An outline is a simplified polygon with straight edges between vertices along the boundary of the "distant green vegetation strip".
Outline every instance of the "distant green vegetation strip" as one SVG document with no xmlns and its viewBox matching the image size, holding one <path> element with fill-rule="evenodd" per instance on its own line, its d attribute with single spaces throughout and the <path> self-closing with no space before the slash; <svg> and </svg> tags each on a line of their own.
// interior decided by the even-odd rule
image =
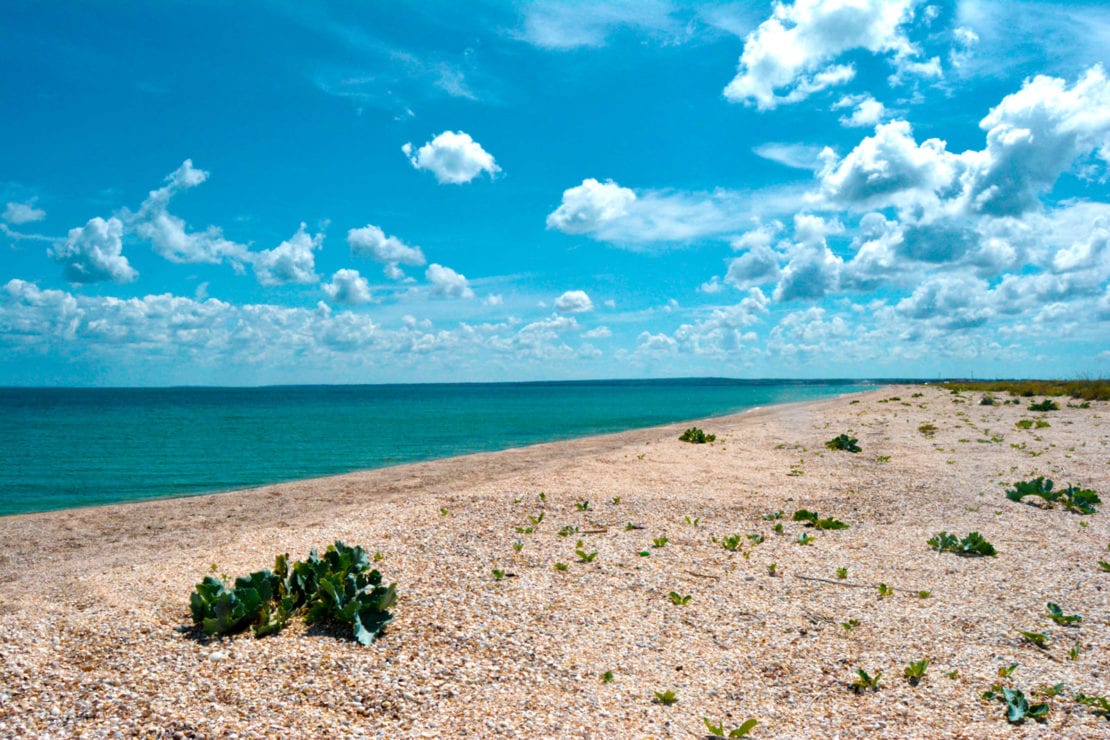
<svg viewBox="0 0 1110 740">
<path fill-rule="evenodd" d="M 1009 393 L 1015 396 L 1029 397 L 1038 396 L 1067 396 L 1075 399 L 1092 400 L 1110 400 L 1110 380 L 1073 380 L 1069 381 L 1047 380 L 1012 380 L 1010 381 L 953 381 L 941 384 L 944 388 L 956 391 Z"/>
</svg>

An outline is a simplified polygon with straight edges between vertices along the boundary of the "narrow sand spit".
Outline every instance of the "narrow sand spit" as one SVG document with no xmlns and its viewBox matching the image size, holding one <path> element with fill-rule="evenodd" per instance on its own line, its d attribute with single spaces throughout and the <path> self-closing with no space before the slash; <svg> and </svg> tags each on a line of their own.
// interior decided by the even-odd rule
<svg viewBox="0 0 1110 740">
<path fill-rule="evenodd" d="M 978 406 L 979 395 L 908 386 L 697 422 L 718 438 L 711 446 L 680 443 L 678 425 L 210 496 L 0 519 L 0 737 L 569 737 L 624 738 L 705 737 L 703 717 L 723 721 L 726 732 L 751 717 L 760 721 L 751 737 L 1110 738 L 1110 722 L 1072 701 L 1073 693 L 1110 696 L 1110 577 L 1097 563 L 1110 560 L 1110 403 L 1037 414 L 1022 405 Z M 203 639 L 187 632 L 189 592 L 212 569 L 234 576 L 269 567 L 279 551 L 298 558 L 337 539 L 385 554 L 378 567 L 401 591 L 395 621 L 371 648 L 294 625 L 275 637 Z M 1090 517 L 1006 500 L 1005 487 L 1039 475 L 1097 490 L 1107 503 Z M 1000 680 L 1032 697 L 1038 688 L 1064 683 L 1045 724 L 1009 725 L 1000 704 L 979 697 Z M 998 549 L 998 557 L 966 558 L 931 551 L 925 541 L 939 531 L 983 534 Z M 815 531 L 789 519 L 801 507 L 847 522 L 846 531 Z M 857 695 L 847 688 L 859 668 L 883 675 L 878 690 Z M 1057 626 L 1045 615 L 1048 601 L 1084 618 L 1078 627 Z M 862 453 L 829 451 L 823 442 L 845 431 L 859 440 Z M 930 659 L 925 680 L 913 688 L 902 675 L 907 662 Z M 1018 629 L 1049 634 L 1043 651 L 1023 640 Z M 711 539 L 741 534 L 742 551 L 729 552 Z M 1044 419 L 1050 427 L 1019 429 L 1020 419 Z M 670 707 L 652 701 L 654 691 L 676 694 Z M 577 540 L 597 560 L 578 563 Z M 533 533 L 517 532 L 540 514 L 545 516 Z M 692 597 L 684 607 L 671 603 L 671 592 Z M 998 669 L 1017 663 L 1015 672 L 1001 680 Z M 496 582 L 494 567 L 514 574 Z M 782 510 L 779 522 L 761 516 Z"/>
</svg>

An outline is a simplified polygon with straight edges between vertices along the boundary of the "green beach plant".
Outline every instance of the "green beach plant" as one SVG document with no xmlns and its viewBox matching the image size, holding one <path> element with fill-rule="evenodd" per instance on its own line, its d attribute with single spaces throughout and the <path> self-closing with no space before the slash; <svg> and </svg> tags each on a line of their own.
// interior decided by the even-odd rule
<svg viewBox="0 0 1110 740">
<path fill-rule="evenodd" d="M 744 723 L 725 734 L 724 725 L 723 721 L 714 725 L 707 717 L 703 717 L 703 721 L 711 737 L 730 738 L 742 738 L 748 735 L 752 729 L 759 724 L 757 720 L 753 719 L 748 719 Z"/>
<path fill-rule="evenodd" d="M 554 569 L 558 571 L 563 572 L 567 571 L 569 567 L 566 563 L 556 562 L 554 565 Z"/>
<path fill-rule="evenodd" d="M 816 539 L 807 533 L 803 532 L 804 533 L 800 533 L 796 541 L 796 544 L 805 545 L 809 545 Z"/>
<path fill-rule="evenodd" d="M 1005 718 L 1012 724 L 1021 724 L 1025 719 L 1029 718 L 1039 722 L 1044 721 L 1049 711 L 1049 705 L 1045 703 L 1030 704 L 1021 690 L 1006 688 L 996 684 L 982 694 L 982 698 L 991 701 L 996 700 L 1005 704 Z"/>
<path fill-rule="evenodd" d="M 879 583 L 877 589 L 880 598 L 885 598 L 894 594 L 894 589 L 890 587 L 884 583 Z"/>
<path fill-rule="evenodd" d="M 738 534 L 724 536 L 720 541 L 721 546 L 725 549 L 731 552 L 735 552 L 740 548 L 742 541 L 742 535 Z M 717 541 L 715 537 L 713 541 Z"/>
<path fill-rule="evenodd" d="M 683 606 L 687 604 L 691 599 L 693 595 L 687 595 L 683 596 L 673 590 L 667 595 L 673 604 Z"/>
<path fill-rule="evenodd" d="M 1078 703 L 1088 708 L 1094 714 L 1110 720 L 1110 700 L 1102 696 L 1088 696 L 1078 692 L 1073 698 Z"/>
<path fill-rule="evenodd" d="M 873 677 L 861 668 L 857 668 L 857 678 L 849 684 L 849 688 L 857 694 L 869 690 L 874 691 L 878 691 L 882 671 L 877 671 Z"/>
<path fill-rule="evenodd" d="M 598 552 L 596 551 L 588 553 L 582 549 L 577 549 L 575 551 L 579 558 L 579 561 L 585 563 L 592 563 L 596 559 Z"/>
<path fill-rule="evenodd" d="M 796 522 L 803 522 L 807 527 L 811 527 L 822 530 L 837 530 L 850 528 L 847 524 L 834 518 L 820 518 L 816 512 L 812 512 L 805 509 L 801 509 L 794 512 L 792 520 Z"/>
<path fill-rule="evenodd" d="M 1075 626 L 1082 621 L 1083 617 L 1079 615 L 1065 615 L 1060 606 L 1052 602 L 1046 603 L 1047 615 L 1057 624 L 1063 626 Z"/>
<path fill-rule="evenodd" d="M 589 509 L 589 500 L 584 500 L 575 504 L 577 511 L 585 511 Z"/>
<path fill-rule="evenodd" d="M 661 548 L 666 546 L 669 540 L 666 536 L 662 536 L 657 538 L 653 538 L 652 543 L 653 548 Z"/>
<path fill-rule="evenodd" d="M 825 446 L 830 449 L 857 453 L 862 449 L 857 445 L 858 440 L 845 434 L 841 434 L 836 437 L 826 442 Z"/>
<path fill-rule="evenodd" d="M 950 534 L 945 531 L 941 531 L 927 541 L 927 544 L 938 552 L 951 552 L 965 557 L 986 556 L 996 556 L 995 547 L 977 532 L 971 532 L 965 537 L 960 539 L 954 534 Z"/>
<path fill-rule="evenodd" d="M 1027 641 L 1040 649 L 1047 650 L 1049 646 L 1049 639 L 1047 634 L 1042 632 L 1036 632 L 1020 630 L 1017 630 L 1020 635 Z"/>
<path fill-rule="evenodd" d="M 910 662 L 904 670 L 904 675 L 911 686 L 917 686 L 926 673 L 930 663 L 929 659 L 922 659 L 922 660 Z"/>
<path fill-rule="evenodd" d="M 847 578 L 848 574 L 848 569 L 844 567 L 838 567 L 836 570 L 836 575 L 837 579 L 843 580 Z"/>
<path fill-rule="evenodd" d="M 654 701 L 665 706 L 669 706 L 672 705 L 678 701 L 677 697 L 672 690 L 667 690 L 665 691 L 654 691 Z"/>
<path fill-rule="evenodd" d="M 715 441 L 717 435 L 711 434 L 707 434 L 702 430 L 696 427 L 692 427 L 685 430 L 679 438 L 680 441 L 697 444 L 702 444 Z"/>
<path fill-rule="evenodd" d="M 1038 403 L 1031 403 L 1029 407 L 1030 411 L 1043 412 L 1054 411 L 1059 410 L 1059 405 L 1054 401 L 1050 399 L 1045 399 Z"/>
</svg>

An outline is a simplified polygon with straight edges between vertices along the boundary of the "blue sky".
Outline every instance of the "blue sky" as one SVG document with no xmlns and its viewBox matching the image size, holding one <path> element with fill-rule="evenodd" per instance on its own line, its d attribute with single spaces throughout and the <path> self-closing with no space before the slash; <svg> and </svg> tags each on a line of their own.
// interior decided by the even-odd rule
<svg viewBox="0 0 1110 740">
<path fill-rule="evenodd" d="M 7 2 L 0 11 L 0 210 L 0 385 L 125 385 L 466 381 L 669 376 L 794 377 L 1107 376 L 1110 365 L 1110 81 L 1110 7 L 1097 3 L 876 0 L 692 3 L 644 2 L 434 3 Z"/>
</svg>

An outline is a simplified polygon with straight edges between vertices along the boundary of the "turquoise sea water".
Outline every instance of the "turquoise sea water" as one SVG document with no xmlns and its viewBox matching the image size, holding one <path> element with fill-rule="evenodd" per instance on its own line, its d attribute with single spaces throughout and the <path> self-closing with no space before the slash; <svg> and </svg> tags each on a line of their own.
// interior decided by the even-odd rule
<svg viewBox="0 0 1110 740">
<path fill-rule="evenodd" d="M 677 380 L 470 384 L 130 389 L 0 389 L 0 515 L 219 491 L 571 438 L 736 412 L 758 406 L 828 397 L 873 387 L 856 381 L 754 381 L 687 379 Z"/>
</svg>

